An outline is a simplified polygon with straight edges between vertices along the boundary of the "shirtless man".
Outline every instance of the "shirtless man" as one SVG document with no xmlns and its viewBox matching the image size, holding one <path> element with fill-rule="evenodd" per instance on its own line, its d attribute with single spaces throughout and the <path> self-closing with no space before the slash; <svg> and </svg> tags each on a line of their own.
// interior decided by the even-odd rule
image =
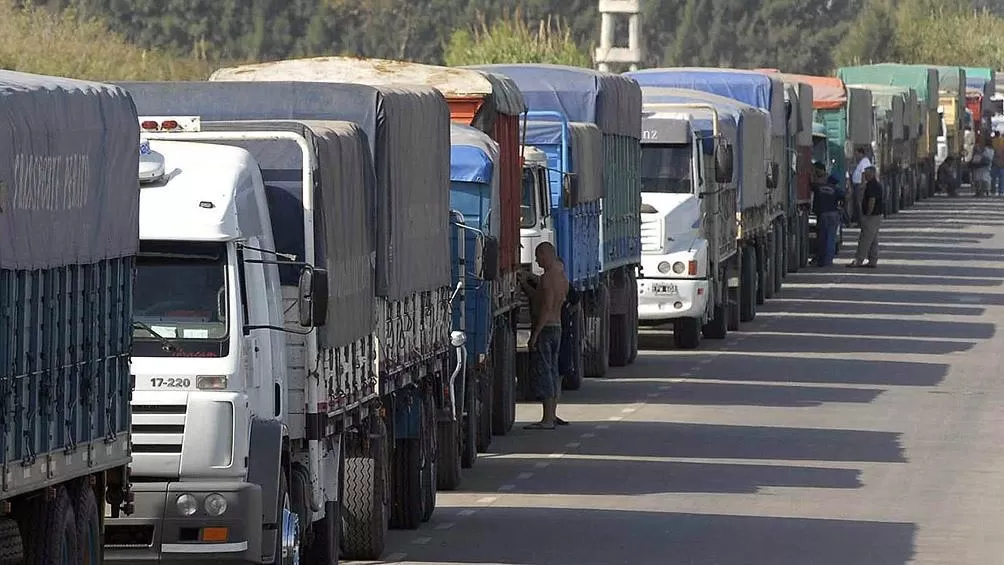
<svg viewBox="0 0 1004 565">
<path fill-rule="evenodd" d="M 543 410 L 542 421 L 525 426 L 526 429 L 554 429 L 559 420 L 556 415 L 556 407 L 561 385 L 559 370 L 559 353 L 561 341 L 561 312 L 568 290 L 568 282 L 562 263 L 558 258 L 554 246 L 546 241 L 535 248 L 536 263 L 545 271 L 535 285 L 529 281 L 538 277 L 521 272 L 520 285 L 529 298 L 533 327 L 528 344 L 531 354 L 532 384 L 537 397 L 541 399 Z"/>
</svg>

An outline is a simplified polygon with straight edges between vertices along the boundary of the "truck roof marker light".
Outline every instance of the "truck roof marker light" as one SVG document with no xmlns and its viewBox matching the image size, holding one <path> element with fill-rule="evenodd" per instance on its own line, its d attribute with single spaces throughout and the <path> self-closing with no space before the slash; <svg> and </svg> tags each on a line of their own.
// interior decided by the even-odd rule
<svg viewBox="0 0 1004 565">
<path fill-rule="evenodd" d="M 159 125 L 156 121 L 152 120 L 145 120 L 141 122 L 141 129 L 149 131 L 156 131 L 159 129 Z"/>
<path fill-rule="evenodd" d="M 140 116 L 140 123 L 143 130 L 155 132 L 201 132 L 201 118 L 198 116 Z"/>
</svg>

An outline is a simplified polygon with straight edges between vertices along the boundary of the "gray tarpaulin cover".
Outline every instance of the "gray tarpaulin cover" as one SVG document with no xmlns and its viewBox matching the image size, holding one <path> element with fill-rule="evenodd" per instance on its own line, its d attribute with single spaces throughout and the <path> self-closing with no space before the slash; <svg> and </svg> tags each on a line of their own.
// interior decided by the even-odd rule
<svg viewBox="0 0 1004 565">
<path fill-rule="evenodd" d="M 325 347 L 339 347 L 364 337 L 372 331 L 375 323 L 373 302 L 375 275 L 374 236 L 372 216 L 375 180 L 365 133 L 355 123 L 332 121 L 253 121 L 249 122 L 211 122 L 203 124 L 203 131 L 288 131 L 304 136 L 318 155 L 318 166 L 315 171 L 314 222 L 316 265 L 328 270 L 329 284 L 328 324 L 321 329 L 321 344 Z M 265 185 L 277 251 L 295 253 L 303 258 L 304 249 L 302 196 L 302 156 L 299 148 L 293 141 L 243 141 L 225 143 L 246 148 L 259 164 Z M 283 284 L 296 284 L 299 268 L 282 267 Z"/>
<path fill-rule="evenodd" d="M 133 102 L 123 89 L 109 85 L 0 70 L 0 269 L 33 270 L 72 264 L 86 264 L 135 254 L 139 243 L 139 188 L 138 183 L 139 127 Z"/>
<path fill-rule="evenodd" d="M 602 198 L 604 193 L 603 179 L 602 134 L 594 124 L 571 122 L 568 128 L 569 153 L 571 164 L 570 171 L 576 175 L 580 202 L 590 202 Z M 529 121 L 527 125 L 526 141 L 530 145 L 556 146 L 554 151 L 560 153 L 562 123 L 546 121 Z"/>
<path fill-rule="evenodd" d="M 856 146 L 868 146 L 874 138 L 874 115 L 871 91 L 865 89 L 848 87 L 848 138 Z"/>
<path fill-rule="evenodd" d="M 139 82 L 121 84 L 132 94 L 140 114 L 153 116 L 176 115 L 201 116 L 204 121 L 249 120 L 334 120 L 354 122 L 366 132 L 373 156 L 376 178 L 376 261 L 377 295 L 398 300 L 419 291 L 450 285 L 450 249 L 447 236 L 449 215 L 449 160 L 450 156 L 449 109 L 443 96 L 436 90 L 425 87 L 394 88 L 335 83 L 286 82 Z"/>
</svg>

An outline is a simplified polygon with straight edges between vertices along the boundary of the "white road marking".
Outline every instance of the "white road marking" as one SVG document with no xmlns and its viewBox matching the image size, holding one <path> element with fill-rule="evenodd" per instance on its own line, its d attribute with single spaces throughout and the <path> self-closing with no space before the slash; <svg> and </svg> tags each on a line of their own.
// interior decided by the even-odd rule
<svg viewBox="0 0 1004 565">
<path fill-rule="evenodd" d="M 478 499 L 476 502 L 479 504 L 490 504 L 498 500 L 498 498 L 496 497 L 485 497 Z"/>
<path fill-rule="evenodd" d="M 638 409 L 637 408 L 631 407 L 629 408 L 625 408 L 620 411 L 623 413 L 629 414 L 634 412 Z"/>
<path fill-rule="evenodd" d="M 613 416 L 608 418 L 609 421 L 620 421 L 624 418 L 621 416 Z"/>
<path fill-rule="evenodd" d="M 387 556 L 385 562 L 393 562 L 402 561 L 407 558 L 407 553 L 394 553 Z"/>
<path fill-rule="evenodd" d="M 553 453 L 548 455 L 548 457 L 554 459 L 558 459 L 564 457 L 565 453 Z"/>
</svg>

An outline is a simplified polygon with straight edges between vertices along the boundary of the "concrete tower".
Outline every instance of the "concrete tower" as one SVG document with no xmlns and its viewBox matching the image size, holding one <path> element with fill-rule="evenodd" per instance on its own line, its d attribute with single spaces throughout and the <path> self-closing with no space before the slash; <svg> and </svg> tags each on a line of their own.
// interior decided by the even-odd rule
<svg viewBox="0 0 1004 565">
<path fill-rule="evenodd" d="M 642 55 L 640 43 L 640 0 L 599 0 L 599 11 L 601 15 L 601 27 L 600 46 L 596 48 L 594 57 L 600 71 L 609 71 L 609 64 L 629 65 L 630 70 L 636 70 L 642 59 Z M 618 16 L 627 16 L 629 25 L 628 46 L 614 46 L 615 20 Z"/>
</svg>

